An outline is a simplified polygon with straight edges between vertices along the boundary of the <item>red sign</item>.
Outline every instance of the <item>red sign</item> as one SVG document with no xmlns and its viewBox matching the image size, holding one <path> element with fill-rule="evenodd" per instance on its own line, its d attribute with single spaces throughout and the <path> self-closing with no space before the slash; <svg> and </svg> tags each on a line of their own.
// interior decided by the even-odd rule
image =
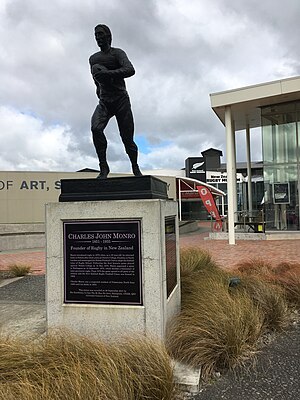
<svg viewBox="0 0 300 400">
<path fill-rule="evenodd" d="M 222 228 L 222 221 L 215 203 L 215 201 L 209 189 L 202 185 L 198 186 L 196 186 L 202 201 L 208 212 L 215 220 L 214 226 L 213 227 L 215 231 L 220 231 Z"/>
</svg>

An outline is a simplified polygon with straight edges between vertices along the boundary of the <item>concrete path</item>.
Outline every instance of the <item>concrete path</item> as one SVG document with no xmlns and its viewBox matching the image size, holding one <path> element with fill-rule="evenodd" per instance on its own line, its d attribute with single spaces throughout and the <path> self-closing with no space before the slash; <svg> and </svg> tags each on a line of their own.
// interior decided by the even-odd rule
<svg viewBox="0 0 300 400">
<path fill-rule="evenodd" d="M 7 335 L 15 337 L 21 336 L 26 338 L 32 340 L 44 333 L 46 328 L 45 292 L 45 280 L 44 276 L 28 276 L 14 281 L 4 286 L 0 287 L 0 330 L 1 334 Z"/>
</svg>

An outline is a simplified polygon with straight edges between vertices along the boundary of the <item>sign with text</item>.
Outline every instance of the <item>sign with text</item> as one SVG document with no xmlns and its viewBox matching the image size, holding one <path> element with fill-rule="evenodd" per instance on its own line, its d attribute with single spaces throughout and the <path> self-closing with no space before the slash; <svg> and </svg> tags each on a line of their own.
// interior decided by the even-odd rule
<svg viewBox="0 0 300 400">
<path fill-rule="evenodd" d="M 141 251 L 141 220 L 114 220 L 112 221 L 69 221 L 63 223 L 64 247 L 64 303 L 118 304 L 123 305 L 142 305 L 142 274 Z"/>
<path fill-rule="evenodd" d="M 227 172 L 213 171 L 206 171 L 206 183 L 213 184 L 219 183 L 223 183 L 227 184 Z M 236 177 L 237 183 L 241 183 L 245 181 L 245 179 L 242 174 L 243 173 L 236 173 Z"/>
<path fill-rule="evenodd" d="M 289 183 L 274 183 L 273 186 L 273 203 L 276 204 L 289 204 L 290 202 L 290 194 Z"/>
</svg>

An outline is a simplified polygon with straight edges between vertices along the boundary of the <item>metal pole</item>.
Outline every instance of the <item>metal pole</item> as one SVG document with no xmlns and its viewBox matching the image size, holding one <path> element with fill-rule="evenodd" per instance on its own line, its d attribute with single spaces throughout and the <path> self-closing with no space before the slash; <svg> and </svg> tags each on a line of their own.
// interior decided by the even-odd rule
<svg viewBox="0 0 300 400">
<path fill-rule="evenodd" d="M 181 181 L 182 180 L 178 179 L 178 189 L 179 205 L 179 221 L 182 221 L 182 212 L 181 197 L 181 187 L 180 183 Z"/>
<path fill-rule="evenodd" d="M 251 162 L 251 151 L 250 146 L 251 148 L 250 141 L 250 129 L 249 124 L 247 124 L 246 129 L 246 142 L 247 162 L 247 172 L 248 180 L 247 184 L 248 190 L 248 205 L 249 215 L 251 216 L 253 208 L 252 199 L 252 181 Z"/>
<path fill-rule="evenodd" d="M 224 196 L 221 197 L 221 202 L 222 216 L 226 215 L 225 214 L 225 207 L 224 200 Z"/>
</svg>

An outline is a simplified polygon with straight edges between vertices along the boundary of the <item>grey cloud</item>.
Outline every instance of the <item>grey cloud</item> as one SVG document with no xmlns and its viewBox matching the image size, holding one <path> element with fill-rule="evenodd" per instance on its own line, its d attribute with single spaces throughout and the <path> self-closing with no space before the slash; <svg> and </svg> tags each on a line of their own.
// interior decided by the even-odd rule
<svg viewBox="0 0 300 400">
<path fill-rule="evenodd" d="M 281 2 L 254 0 L 242 1 L 209 0 L 203 1 L 187 0 L 112 0 L 105 2 L 98 0 L 74 1 L 6 0 L 6 6 L 0 15 L 0 106 L 7 106 L 37 117 L 43 122 L 43 129 L 54 125 L 67 126 L 69 140 L 65 155 L 61 153 L 61 160 L 55 162 L 70 168 L 70 157 L 75 154 L 80 163 L 79 168 L 84 166 L 97 167 L 97 162 L 90 134 L 90 117 L 97 103 L 94 84 L 90 75 L 88 61 L 89 56 L 98 50 L 93 35 L 94 25 L 105 22 L 111 28 L 113 35 L 113 45 L 124 49 L 136 68 L 136 75 L 126 81 L 132 102 L 136 125 L 136 134 L 144 136 L 153 148 L 153 155 L 141 155 L 146 168 L 161 166 L 174 167 L 188 156 L 204 150 L 206 146 L 220 148 L 225 155 L 225 135 L 223 126 L 211 110 L 209 97 L 210 93 L 293 75 L 300 73 L 298 37 L 300 32 L 298 21 L 300 6 L 299 0 L 289 0 L 283 7 Z M 106 130 L 110 142 L 109 157 L 115 168 L 128 169 L 128 161 L 121 142 L 115 122 L 111 122 Z M 172 142 L 175 157 L 159 157 L 159 152 L 166 154 L 154 146 Z M 4 134 L 14 134 L 13 129 L 6 125 L 7 132 L 0 132 L 0 138 L 5 150 Z M 0 162 L 0 169 L 8 165 Z M 94 165 L 81 165 L 89 161 Z M 241 155 L 244 145 L 241 139 Z"/>
</svg>

